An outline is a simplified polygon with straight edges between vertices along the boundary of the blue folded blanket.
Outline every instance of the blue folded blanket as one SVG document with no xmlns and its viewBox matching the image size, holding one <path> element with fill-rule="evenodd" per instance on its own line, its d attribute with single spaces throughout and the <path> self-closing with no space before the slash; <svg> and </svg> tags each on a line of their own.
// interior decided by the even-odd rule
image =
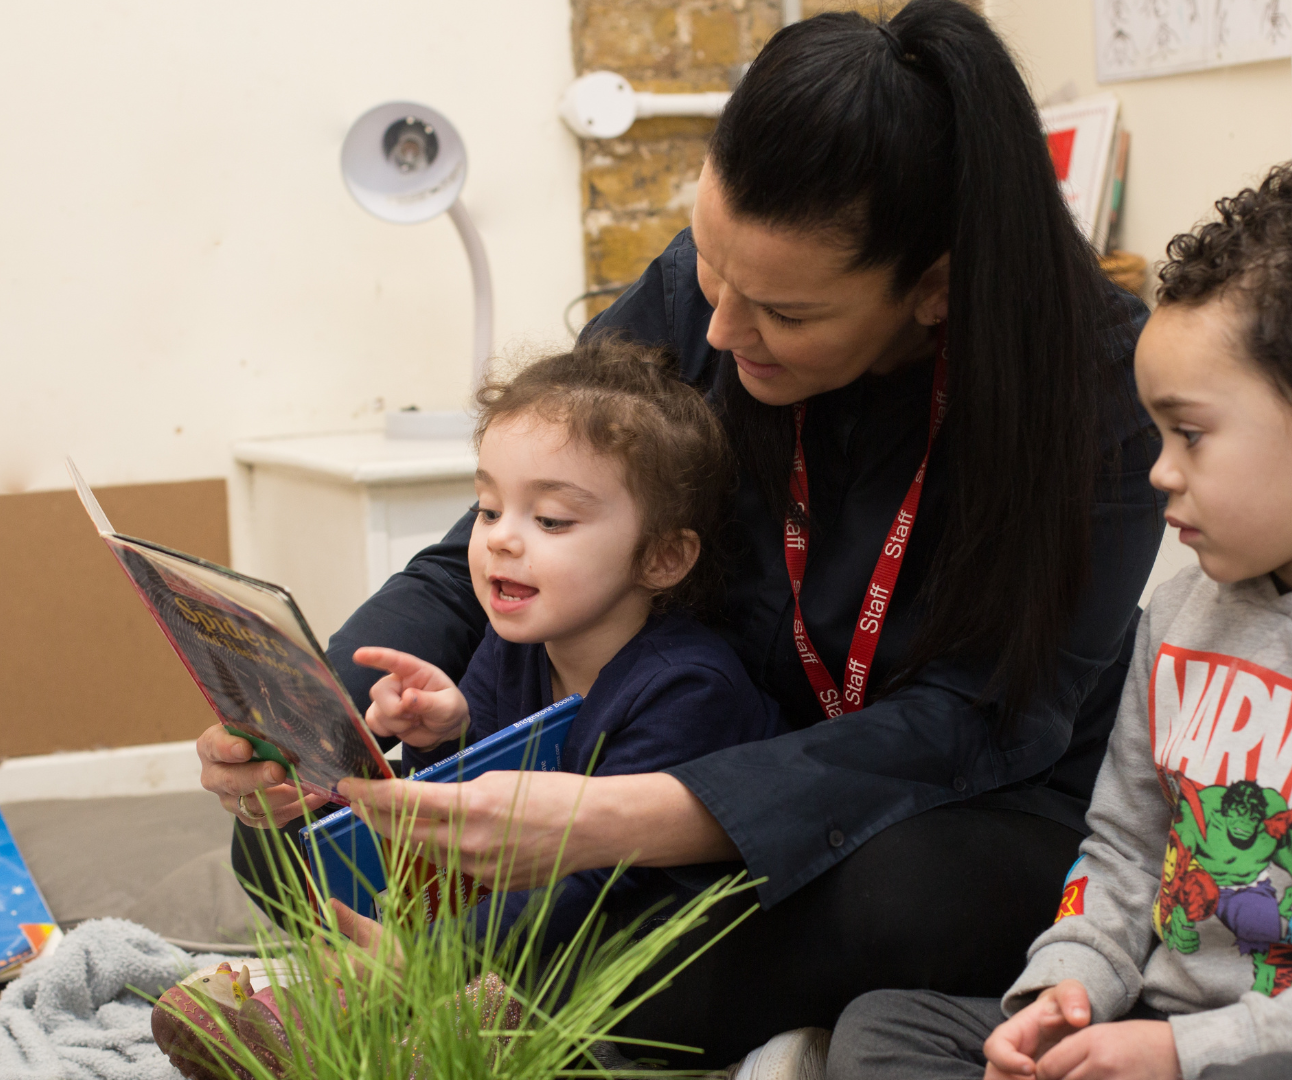
<svg viewBox="0 0 1292 1080">
<path fill-rule="evenodd" d="M 178 1080 L 179 1074 L 153 1042 L 151 1030 L 152 1004 L 134 990 L 156 997 L 192 971 L 229 958 L 211 954 L 193 956 L 169 944 L 147 928 L 118 918 L 89 920 L 70 931 L 52 956 L 34 961 L 0 996 L 0 1076 L 7 1080 Z"/>
</svg>

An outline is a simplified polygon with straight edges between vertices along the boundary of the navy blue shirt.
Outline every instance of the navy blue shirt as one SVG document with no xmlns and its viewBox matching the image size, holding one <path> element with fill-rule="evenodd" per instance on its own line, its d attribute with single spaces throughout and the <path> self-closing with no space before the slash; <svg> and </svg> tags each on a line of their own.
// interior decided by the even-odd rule
<svg viewBox="0 0 1292 1080">
<path fill-rule="evenodd" d="M 1109 283 L 1102 350 L 1090 363 L 1112 365 L 1124 381 L 1105 406 L 1116 420 L 1090 514 L 1092 557 L 1089 579 L 1056 660 L 1056 677 L 1003 732 L 993 721 L 996 702 L 984 695 L 992 665 L 939 657 L 896 692 L 871 698 L 862 711 L 825 722 L 794 648 L 793 599 L 784 560 L 783 523 L 769 509 L 743 468 L 734 513 L 739 545 L 728 561 L 728 590 L 721 631 L 794 730 L 772 740 L 729 747 L 668 769 L 704 803 L 739 849 L 765 907 L 776 903 L 844 858 L 878 831 L 935 806 L 971 800 L 1035 813 L 1080 829 L 1111 728 L 1134 637 L 1139 597 L 1161 542 L 1163 501 L 1147 481 L 1157 446 L 1148 417 L 1134 401 L 1133 354 L 1147 308 Z M 801 603 L 813 642 L 838 683 L 864 592 L 888 531 L 927 446 L 932 363 L 914 364 L 886 376 L 865 374 L 852 385 L 811 398 L 802 438 L 812 486 L 813 532 Z M 475 598 L 465 557 L 474 515 L 469 514 L 438 544 L 420 553 L 360 608 L 333 639 L 329 653 L 352 696 L 363 701 L 379 673 L 356 667 L 348 656 L 359 645 L 381 645 L 423 656 L 458 678 L 484 631 L 486 618 Z M 685 380 L 709 391 L 725 357 L 705 340 L 712 311 L 697 284 L 695 246 L 685 229 L 593 327 L 673 348 Z M 948 520 L 952 496 L 947 441 L 938 440 L 930 461 L 920 508 L 874 660 L 870 684 L 878 689 L 902 663 L 922 622 L 921 592 Z"/>
<path fill-rule="evenodd" d="M 562 758 L 562 771 L 603 775 L 655 772 L 740 743 L 770 738 L 788 729 L 781 724 L 776 703 L 755 687 L 733 649 L 721 637 L 686 614 L 672 613 L 650 617 L 644 627 L 601 669 L 568 733 Z M 547 654 L 544 645 L 506 642 L 489 627 L 459 684 L 471 710 L 466 742 L 470 745 L 554 703 Z M 406 773 L 434 763 L 457 749 L 457 739 L 425 752 L 406 745 L 403 751 Z M 602 736 L 605 740 L 594 767 L 593 756 Z"/>
<path fill-rule="evenodd" d="M 655 616 L 606 664 L 598 675 L 568 733 L 562 758 L 562 771 L 599 775 L 655 772 L 737 744 L 770 738 L 785 731 L 775 702 L 755 687 L 733 649 L 718 635 L 683 613 Z M 544 645 L 508 643 L 488 627 L 458 686 L 469 703 L 470 723 L 465 740 L 470 745 L 554 703 L 548 659 Z M 585 871 L 565 878 L 546 932 L 550 940 L 568 940 L 601 892 L 611 870 Z M 666 895 L 670 890 L 663 872 L 636 868 L 621 877 L 612 890 L 617 897 L 631 889 L 657 888 Z M 455 739 L 425 752 L 405 745 L 403 753 L 406 772 L 426 767 L 458 749 Z M 514 923 L 528 898 L 520 893 L 507 901 L 503 925 Z"/>
</svg>

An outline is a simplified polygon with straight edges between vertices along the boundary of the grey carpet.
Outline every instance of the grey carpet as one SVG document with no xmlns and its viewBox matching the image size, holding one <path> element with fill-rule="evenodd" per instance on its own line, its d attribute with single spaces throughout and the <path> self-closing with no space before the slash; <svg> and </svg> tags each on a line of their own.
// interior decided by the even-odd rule
<svg viewBox="0 0 1292 1080">
<path fill-rule="evenodd" d="M 164 937 L 195 948 L 250 944 L 263 917 L 250 909 L 248 899 L 228 866 L 232 821 L 213 796 L 204 792 L 78 800 L 51 800 L 0 805 L 17 844 L 57 921 L 64 926 L 92 918 L 115 916 L 138 922 Z"/>
</svg>

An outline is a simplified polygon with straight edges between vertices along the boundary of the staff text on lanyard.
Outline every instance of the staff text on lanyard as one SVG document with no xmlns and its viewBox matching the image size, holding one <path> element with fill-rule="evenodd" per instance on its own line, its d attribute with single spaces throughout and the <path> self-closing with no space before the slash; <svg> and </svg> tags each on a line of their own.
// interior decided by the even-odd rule
<svg viewBox="0 0 1292 1080">
<path fill-rule="evenodd" d="M 790 485 L 791 496 L 801 511 L 802 525 L 787 515 L 784 526 L 785 557 L 795 604 L 793 632 L 796 647 L 808 679 L 827 717 L 832 718 L 862 707 L 873 658 L 916 517 L 930 452 L 946 412 L 946 330 L 938 336 L 927 447 L 921 463 L 889 531 L 867 589 L 847 657 L 842 695 L 810 640 L 799 603 L 809 543 L 809 490 L 801 437 L 807 403 L 795 404 L 795 448 Z"/>
</svg>

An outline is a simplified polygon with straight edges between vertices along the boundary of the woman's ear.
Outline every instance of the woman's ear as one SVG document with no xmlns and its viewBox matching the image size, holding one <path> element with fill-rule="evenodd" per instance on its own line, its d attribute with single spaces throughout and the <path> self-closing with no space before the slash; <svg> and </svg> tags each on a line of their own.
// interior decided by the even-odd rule
<svg viewBox="0 0 1292 1080">
<path fill-rule="evenodd" d="M 696 532 L 690 529 L 682 529 L 656 542 L 644 563 L 641 576 L 643 585 L 654 592 L 663 592 L 680 583 L 692 569 L 698 558 L 701 546 L 700 540 Z"/>
<path fill-rule="evenodd" d="M 950 257 L 948 252 L 942 254 L 923 274 L 913 289 L 915 301 L 914 316 L 917 322 L 926 326 L 935 326 L 946 321 L 949 305 L 949 271 Z"/>
</svg>

